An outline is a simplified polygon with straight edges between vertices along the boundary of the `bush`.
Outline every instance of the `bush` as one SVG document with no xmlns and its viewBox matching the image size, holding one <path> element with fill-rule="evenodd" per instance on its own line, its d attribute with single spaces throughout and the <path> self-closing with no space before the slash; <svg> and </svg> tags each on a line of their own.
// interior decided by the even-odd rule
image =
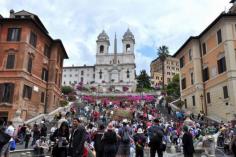
<svg viewBox="0 0 236 157">
<path fill-rule="evenodd" d="M 61 91 L 62 89 L 62 93 L 65 95 L 69 95 L 67 94 L 74 92 L 74 89 L 72 87 L 68 86 L 62 86 Z"/>
<path fill-rule="evenodd" d="M 60 102 L 60 106 L 63 107 L 67 106 L 68 105 L 68 101 L 64 100 L 61 100 Z"/>
</svg>

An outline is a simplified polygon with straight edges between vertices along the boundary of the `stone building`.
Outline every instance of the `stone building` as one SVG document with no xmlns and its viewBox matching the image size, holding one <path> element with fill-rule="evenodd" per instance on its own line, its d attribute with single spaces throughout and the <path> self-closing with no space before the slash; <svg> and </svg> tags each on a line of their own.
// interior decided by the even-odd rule
<svg viewBox="0 0 236 157">
<path fill-rule="evenodd" d="M 82 81 L 85 84 L 96 87 L 101 92 L 116 91 L 122 91 L 125 86 L 128 88 L 128 91 L 136 91 L 135 68 L 136 68 L 135 61 L 135 55 L 134 50 L 135 40 L 134 36 L 130 30 L 128 29 L 123 36 L 122 42 L 123 48 L 122 52 L 118 53 L 117 50 L 117 40 L 115 35 L 114 44 L 114 52 L 112 53 L 109 52 L 110 41 L 108 36 L 104 30 L 98 35 L 96 43 L 97 43 L 96 59 L 96 63 L 94 66 L 66 67 L 64 68 L 63 77 L 63 84 L 65 81 L 65 85 L 71 85 L 68 83 L 77 83 Z M 77 74 L 77 69 L 81 69 L 87 75 L 81 75 Z M 70 77 L 68 80 L 68 73 Z"/>
<path fill-rule="evenodd" d="M 165 61 L 164 64 L 165 68 L 164 79 L 165 79 L 164 82 L 166 86 L 172 79 L 173 77 L 174 76 L 179 73 L 179 60 L 173 57 L 169 56 L 168 56 Z M 162 63 L 160 59 L 158 58 L 156 58 L 156 59 L 152 61 L 150 65 L 151 81 L 152 86 L 154 87 L 158 86 L 162 84 L 163 75 L 162 72 Z"/>
<path fill-rule="evenodd" d="M 24 119 L 28 119 L 38 115 L 38 114 L 51 111 L 57 107 L 58 107 L 61 96 L 61 79 L 63 63 L 63 60 L 69 58 L 60 39 L 53 39 L 49 34 L 47 30 L 40 20 L 38 16 L 23 10 L 18 12 L 11 10 L 9 18 L 0 18 L 0 117 L 11 121 L 17 109 L 21 111 L 21 117 Z"/>
<path fill-rule="evenodd" d="M 236 112 L 236 55 L 235 51 L 236 47 L 236 15 L 234 11 L 235 5 L 227 12 L 224 12 L 217 17 L 210 25 L 197 36 L 191 37 L 184 43 L 174 55 L 174 56 L 180 60 L 180 69 L 181 98 L 185 103 L 185 108 L 194 112 L 195 113 L 202 111 L 208 116 L 213 119 L 220 120 L 231 120 Z"/>
</svg>

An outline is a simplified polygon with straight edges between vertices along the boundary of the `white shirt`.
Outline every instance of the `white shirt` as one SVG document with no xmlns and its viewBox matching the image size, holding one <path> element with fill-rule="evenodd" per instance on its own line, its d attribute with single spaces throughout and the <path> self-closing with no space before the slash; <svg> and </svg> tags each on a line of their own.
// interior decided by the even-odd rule
<svg viewBox="0 0 236 157">
<path fill-rule="evenodd" d="M 5 133 L 11 136 L 12 138 L 14 136 L 14 132 L 15 130 L 13 126 L 11 124 L 10 127 L 9 125 L 5 131 Z"/>
</svg>

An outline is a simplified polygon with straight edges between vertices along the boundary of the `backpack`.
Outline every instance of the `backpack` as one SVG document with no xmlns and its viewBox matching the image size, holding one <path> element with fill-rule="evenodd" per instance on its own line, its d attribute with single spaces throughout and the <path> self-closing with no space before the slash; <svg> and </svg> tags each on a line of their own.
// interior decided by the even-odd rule
<svg viewBox="0 0 236 157">
<path fill-rule="evenodd" d="M 157 127 L 154 127 L 153 130 L 152 134 L 153 134 L 151 139 L 149 140 L 153 143 L 160 144 L 162 143 L 163 133 L 161 129 Z"/>
<path fill-rule="evenodd" d="M 130 138 L 129 133 L 127 129 L 124 129 L 122 138 L 122 142 L 126 144 L 129 144 L 130 142 Z"/>
</svg>

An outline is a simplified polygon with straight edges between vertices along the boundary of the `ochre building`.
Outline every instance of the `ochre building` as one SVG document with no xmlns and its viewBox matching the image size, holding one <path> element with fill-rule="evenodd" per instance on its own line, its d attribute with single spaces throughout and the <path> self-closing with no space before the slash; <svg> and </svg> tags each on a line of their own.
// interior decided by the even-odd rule
<svg viewBox="0 0 236 157">
<path fill-rule="evenodd" d="M 188 110 L 198 113 L 202 111 L 209 117 L 216 120 L 232 120 L 236 111 L 236 40 L 236 15 L 234 11 L 235 5 L 227 12 L 224 12 L 217 17 L 199 36 L 190 37 L 173 56 L 176 57 L 180 60 L 180 74 L 181 94 L 181 98 L 185 103 L 184 107 Z"/>
<path fill-rule="evenodd" d="M 165 61 L 164 64 L 165 69 L 164 70 L 164 84 L 167 85 L 172 79 L 174 75 L 178 74 L 180 69 L 179 68 L 179 60 L 173 57 L 169 56 L 168 56 Z M 162 70 L 162 63 L 160 59 L 158 58 L 156 58 L 156 59 L 152 61 L 150 65 L 151 81 L 152 86 L 154 87 L 158 86 L 162 84 L 163 75 Z"/>
</svg>

